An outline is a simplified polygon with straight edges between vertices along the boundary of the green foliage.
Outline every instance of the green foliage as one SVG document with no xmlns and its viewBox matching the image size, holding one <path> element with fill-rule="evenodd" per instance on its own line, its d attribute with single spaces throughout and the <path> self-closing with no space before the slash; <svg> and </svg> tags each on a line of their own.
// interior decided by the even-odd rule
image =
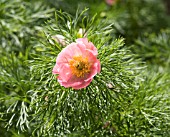
<svg viewBox="0 0 170 137">
<path fill-rule="evenodd" d="M 7 136 L 11 136 L 17 134 L 16 132 L 24 131 L 29 127 L 28 122 L 28 109 L 30 97 L 27 96 L 27 91 L 32 89 L 33 85 L 30 79 L 29 69 L 28 65 L 25 61 L 30 57 L 28 53 L 32 51 L 31 48 L 35 42 L 33 42 L 30 38 L 36 35 L 37 31 L 43 29 L 40 25 L 44 23 L 44 20 L 48 18 L 53 15 L 53 9 L 49 9 L 44 6 L 42 2 L 33 2 L 31 3 L 26 1 L 18 0 L 12 1 L 14 0 L 1 0 L 0 3 L 0 52 L 0 99 L 1 111 L 0 115 L 2 119 L 0 119 L 0 124 L 2 135 Z M 10 128 L 10 132 L 5 132 L 3 128 Z M 16 126 L 18 129 L 16 131 Z"/>
<path fill-rule="evenodd" d="M 159 65 L 168 66 L 170 66 L 170 31 L 168 30 L 163 30 L 158 34 L 153 33 L 151 34 L 147 34 L 147 33 L 142 37 L 139 38 L 135 40 L 135 45 L 133 47 L 134 52 L 139 54 L 142 59 L 143 57 L 143 60 Z"/>
<path fill-rule="evenodd" d="M 169 95 L 170 97 L 169 90 L 169 76 L 165 75 L 163 76 L 160 74 L 158 75 L 148 71 L 149 73 L 150 74 L 146 73 L 145 76 L 145 81 L 140 83 L 140 87 L 135 92 L 134 90 L 134 95 L 128 108 L 125 112 L 125 116 L 127 122 L 128 128 L 128 136 L 132 135 L 133 133 L 133 136 L 153 136 L 153 137 L 157 136 L 168 137 L 170 134 L 169 130 L 168 130 L 170 126 L 169 122 L 170 120 L 169 103 Z"/>
<path fill-rule="evenodd" d="M 53 9 L 47 9 L 39 2 L 32 2 L 32 3 L 19 0 L 15 1 L 11 0 L 2 0 L 0 3 L 0 29 L 0 33 L 1 37 L 0 40 L 2 44 L 2 48 L 6 51 L 9 52 L 14 51 L 18 53 L 18 51 L 25 52 L 26 47 L 29 47 L 31 43 L 30 42 L 30 37 L 31 37 L 36 34 L 38 30 L 43 29 L 39 26 L 45 21 L 43 20 L 49 18 L 52 14 Z"/>
<path fill-rule="evenodd" d="M 159 33 L 159 32 L 162 28 L 166 28 L 169 27 L 170 21 L 169 17 L 166 13 L 166 11 L 165 4 L 161 1 L 163 0 L 117 0 L 115 4 L 112 6 L 108 6 L 105 2 L 105 0 L 79 0 L 79 2 L 76 1 L 78 0 L 59 0 L 59 2 L 55 2 L 55 0 L 48 0 L 48 4 L 49 2 L 52 7 L 63 10 L 74 15 L 78 6 L 80 9 L 84 9 L 84 7 L 88 7 L 90 9 L 88 12 L 89 15 L 93 15 L 97 12 L 97 16 L 96 20 L 106 20 L 107 18 L 107 23 L 110 24 L 114 23 L 114 31 L 113 31 L 116 36 L 122 36 L 126 38 L 126 40 L 127 44 L 131 44 L 133 41 L 133 39 L 137 38 L 142 34 L 147 32 L 150 33 L 154 31 L 154 32 Z"/>
<path fill-rule="evenodd" d="M 109 9 L 105 10 L 101 15 L 105 15 L 103 17 L 108 19 L 108 23 L 114 23 L 114 27 L 115 29 L 114 33 L 120 36 L 120 35 L 126 38 L 126 44 L 130 44 L 134 42 L 133 40 L 142 34 L 146 33 L 147 32 L 149 33 L 154 32 L 159 33 L 160 30 L 164 28 L 169 27 L 170 21 L 169 17 L 166 13 L 165 6 L 162 0 L 132 0 L 126 1 L 120 0 L 122 1 L 119 1 L 113 6 Z"/>
<path fill-rule="evenodd" d="M 127 137 L 131 136 L 156 137 L 170 137 L 170 119 L 170 99 L 169 50 L 169 29 L 160 32 L 160 29 L 169 27 L 169 18 L 166 16 L 162 1 L 146 0 L 137 1 L 135 0 L 128 1 L 118 0 L 116 4 L 112 6 L 105 5 L 104 1 L 90 0 L 86 1 L 82 0 L 78 3 L 74 0 L 58 1 L 51 0 L 47 1 L 10 0 L 1 0 L 0 3 L 0 72 L 0 134 L 3 136 L 10 136 L 17 137 L 44 136 L 48 137 L 55 136 L 117 136 Z M 86 89 L 77 90 L 62 87 L 57 81 L 56 76 L 52 74 L 52 70 L 55 64 L 56 57 L 65 46 L 56 39 L 57 34 L 64 36 L 64 43 L 67 45 L 73 42 L 80 37 L 86 37 L 98 48 L 98 58 L 101 63 L 101 73 L 95 76 L 92 82 Z M 51 7 L 62 9 L 53 14 L 53 10 Z M 81 10 L 89 6 L 89 10 Z M 131 44 L 134 45 L 129 48 L 126 46 Z M 78 30 L 83 29 L 82 35 Z M 120 35 L 124 37 L 116 37 Z M 146 60 L 146 64 L 142 62 Z"/>
<path fill-rule="evenodd" d="M 50 21 L 49 29 L 44 33 L 43 39 L 47 41 L 40 41 L 44 44 L 34 48 L 42 49 L 40 53 L 35 55 L 34 60 L 31 60 L 32 79 L 36 79 L 35 84 L 38 87 L 30 93 L 32 93 L 32 106 L 35 111 L 34 121 L 38 124 L 36 129 L 39 135 L 55 136 L 54 135 L 60 136 L 63 135 L 81 134 L 82 136 L 97 135 L 101 134 L 106 135 L 111 131 L 102 128 L 107 121 L 114 119 L 112 112 L 116 110 L 117 106 L 120 109 L 117 102 L 119 102 L 119 98 L 123 98 L 127 97 L 132 88 L 137 84 L 134 80 L 137 73 L 138 68 L 134 67 L 139 63 L 133 61 L 133 56 L 128 50 L 123 47 L 123 39 L 118 39 L 112 42 L 112 40 L 109 35 L 111 30 L 111 26 L 105 26 L 104 23 L 97 25 L 93 25 L 95 18 L 90 19 L 82 14 L 85 12 L 78 13 L 74 19 L 66 13 L 60 12 L 56 15 L 55 20 Z M 67 42 L 73 42 L 77 37 L 79 23 L 85 29 L 88 39 L 94 43 L 98 49 L 99 54 L 98 57 L 101 61 L 102 69 L 100 74 L 94 78 L 93 82 L 85 89 L 77 91 L 70 88 L 65 88 L 60 86 L 55 77 L 51 74 L 53 66 L 54 66 L 56 57 L 63 47 L 62 45 L 54 41 L 52 43 L 52 36 L 58 34 L 63 35 L 67 40 Z"/>
<path fill-rule="evenodd" d="M 105 27 L 104 23 L 98 24 L 100 25 L 93 24 L 94 18 L 91 20 L 86 16 L 81 13 L 72 19 L 72 17 L 66 13 L 57 12 L 55 20 L 49 21 L 49 26 L 45 31 L 41 41 L 42 45 L 38 45 L 37 49 L 41 49 L 40 53 L 35 55 L 34 60 L 30 61 L 32 69 L 33 79 L 36 79 L 35 84 L 37 88 L 31 92 L 32 96 L 32 100 L 31 105 L 32 109 L 35 109 L 34 121 L 37 128 L 34 130 L 34 134 L 40 136 L 61 136 L 65 135 L 70 136 L 106 136 L 110 135 L 115 136 L 128 136 L 132 135 L 137 136 L 160 135 L 167 135 L 169 131 L 166 131 L 169 127 L 168 123 L 169 119 L 168 112 L 169 114 L 168 108 L 163 112 L 162 108 L 158 109 L 161 102 L 168 101 L 169 93 L 163 96 L 162 88 L 168 87 L 167 78 L 158 79 L 162 76 L 155 76 L 155 79 L 149 78 L 148 81 L 143 82 L 139 79 L 147 80 L 144 76 L 143 78 L 138 74 L 141 71 L 140 62 L 134 60 L 134 56 L 128 49 L 123 46 L 123 39 L 113 40 L 110 36 L 111 26 Z M 89 24 L 83 26 L 87 35 L 88 39 L 94 43 L 98 49 L 99 54 L 98 57 L 100 59 L 102 66 L 102 70 L 100 74 L 96 76 L 91 84 L 86 89 L 78 90 L 68 89 L 60 86 L 56 79 L 51 73 L 53 67 L 55 63 L 55 59 L 58 53 L 62 50 L 63 46 L 55 41 L 52 42 L 52 36 L 56 34 L 62 35 L 66 38 L 68 43 L 72 42 L 77 38 L 78 28 L 84 24 Z M 151 83 L 146 86 L 146 85 L 149 81 Z M 158 122 L 165 123 L 160 125 Z M 150 100 L 150 104 L 146 103 Z M 163 132 L 159 132 L 161 128 Z M 170 103 L 168 102 L 164 107 Z"/>
</svg>

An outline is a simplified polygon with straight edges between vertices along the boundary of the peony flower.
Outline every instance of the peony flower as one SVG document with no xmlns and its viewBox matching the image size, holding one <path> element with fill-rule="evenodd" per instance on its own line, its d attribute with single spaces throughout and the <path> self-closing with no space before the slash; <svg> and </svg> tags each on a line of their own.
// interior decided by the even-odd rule
<svg viewBox="0 0 170 137">
<path fill-rule="evenodd" d="M 100 62 L 97 58 L 97 53 L 98 55 L 97 49 L 93 44 L 92 42 L 88 42 L 87 38 L 79 38 L 74 42 L 65 47 L 58 55 L 57 60 L 56 58 L 56 63 L 52 71 L 54 75 L 55 74 L 58 74 L 57 78 L 59 83 L 66 88 L 71 87 L 75 89 L 81 89 L 87 87 L 91 82 L 94 76 L 98 73 L 100 73 L 101 68 L 100 63 Z"/>
<path fill-rule="evenodd" d="M 105 0 L 108 5 L 112 6 L 116 1 L 117 0 Z"/>
</svg>

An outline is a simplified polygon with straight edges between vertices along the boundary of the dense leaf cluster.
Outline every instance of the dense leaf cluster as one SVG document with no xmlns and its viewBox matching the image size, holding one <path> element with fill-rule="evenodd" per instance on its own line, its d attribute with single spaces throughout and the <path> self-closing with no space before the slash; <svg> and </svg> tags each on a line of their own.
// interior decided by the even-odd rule
<svg viewBox="0 0 170 137">
<path fill-rule="evenodd" d="M 112 6 L 108 6 L 104 1 L 90 0 L 86 1 L 82 0 L 77 4 L 75 0 L 57 1 L 51 0 L 47 1 L 7 0 L 1 0 L 0 3 L 0 91 L 0 135 L 5 136 L 27 137 L 34 136 L 75 136 L 120 136 L 124 137 L 135 136 L 151 136 L 170 137 L 170 84 L 170 77 L 169 73 L 170 61 L 170 57 L 169 24 L 169 18 L 166 14 L 163 5 L 162 1 L 146 0 L 137 1 L 135 0 L 128 1 L 122 0 L 117 0 L 116 4 Z M 63 87 L 57 82 L 56 75 L 51 74 L 57 56 L 65 46 L 56 39 L 56 35 L 62 35 L 66 45 L 73 42 L 80 37 L 86 37 L 98 48 L 98 58 L 101 63 L 101 73 L 95 76 L 91 84 L 84 89 L 78 90 Z M 61 9 L 56 11 L 54 15 L 54 8 Z M 84 30 L 80 35 L 80 29 Z"/>
</svg>

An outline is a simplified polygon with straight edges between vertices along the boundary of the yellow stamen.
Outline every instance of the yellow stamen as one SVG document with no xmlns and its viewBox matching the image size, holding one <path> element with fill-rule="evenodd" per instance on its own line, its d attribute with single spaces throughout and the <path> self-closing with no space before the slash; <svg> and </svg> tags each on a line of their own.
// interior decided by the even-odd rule
<svg viewBox="0 0 170 137">
<path fill-rule="evenodd" d="M 90 72 L 90 68 L 91 66 L 88 60 L 88 58 L 84 58 L 81 56 L 74 56 L 72 60 L 69 61 L 70 68 L 73 74 L 78 77 L 84 77 L 85 74 Z"/>
</svg>

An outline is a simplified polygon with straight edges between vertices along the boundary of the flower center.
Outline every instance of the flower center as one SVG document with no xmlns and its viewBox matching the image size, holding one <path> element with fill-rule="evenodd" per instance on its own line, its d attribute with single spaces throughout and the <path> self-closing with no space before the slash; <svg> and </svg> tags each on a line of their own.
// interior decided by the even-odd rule
<svg viewBox="0 0 170 137">
<path fill-rule="evenodd" d="M 84 58 L 81 56 L 74 56 L 72 60 L 69 61 L 70 68 L 73 74 L 78 77 L 84 77 L 85 74 L 90 72 L 90 68 L 91 66 L 88 60 L 88 58 Z"/>
</svg>

